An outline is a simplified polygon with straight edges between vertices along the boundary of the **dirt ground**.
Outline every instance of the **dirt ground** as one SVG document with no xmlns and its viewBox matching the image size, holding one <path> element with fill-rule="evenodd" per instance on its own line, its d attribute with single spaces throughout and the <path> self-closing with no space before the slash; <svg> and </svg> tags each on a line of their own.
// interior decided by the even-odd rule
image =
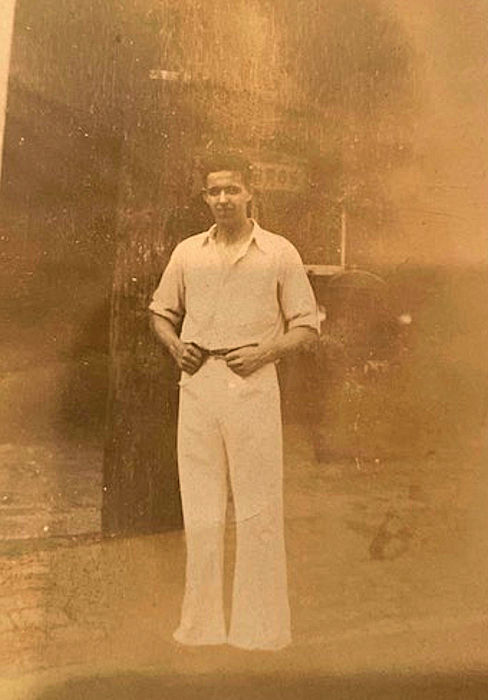
<svg viewBox="0 0 488 700">
<path fill-rule="evenodd" d="M 100 534 L 101 453 L 96 447 L 61 445 L 2 445 L 0 573 L 0 663 L 2 670 L 0 698 L 37 700 L 72 699 L 205 697 L 458 698 L 488 698 L 487 532 L 484 503 L 483 445 L 473 446 L 468 457 L 452 453 L 427 455 L 422 459 L 361 462 L 353 459 L 320 464 L 314 459 L 306 433 L 298 426 L 287 426 L 285 478 L 286 530 L 294 644 L 280 653 L 246 652 L 226 647 L 185 649 L 172 642 L 171 633 L 177 622 L 184 578 L 184 540 L 182 532 L 131 538 L 102 540 Z M 230 590 L 233 552 L 233 523 L 228 530 L 227 594 Z"/>
</svg>

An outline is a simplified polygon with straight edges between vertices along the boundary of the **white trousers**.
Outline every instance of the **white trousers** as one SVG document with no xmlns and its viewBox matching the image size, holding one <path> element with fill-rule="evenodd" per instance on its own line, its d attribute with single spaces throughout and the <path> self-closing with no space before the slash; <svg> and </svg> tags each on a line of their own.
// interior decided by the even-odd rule
<svg viewBox="0 0 488 700">
<path fill-rule="evenodd" d="M 182 373 L 178 433 L 178 459 L 187 551 L 185 591 L 180 625 L 174 634 L 175 639 L 184 644 L 229 644 L 248 649 L 279 649 L 291 642 L 283 521 L 282 432 L 279 389 L 274 364 L 267 365 L 249 377 L 241 378 L 229 369 L 223 359 L 211 356 L 193 377 Z M 223 594 L 224 534 L 227 498 L 228 474 L 230 478 L 236 517 L 236 552 L 230 628 L 227 636 L 224 617 Z"/>
</svg>

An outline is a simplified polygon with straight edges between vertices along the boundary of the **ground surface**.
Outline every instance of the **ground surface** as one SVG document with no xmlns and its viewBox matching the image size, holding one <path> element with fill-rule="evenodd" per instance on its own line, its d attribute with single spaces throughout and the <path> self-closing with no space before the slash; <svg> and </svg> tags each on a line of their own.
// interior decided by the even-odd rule
<svg viewBox="0 0 488 700">
<path fill-rule="evenodd" d="M 96 534 L 99 528 L 101 455 L 94 447 L 60 445 L 2 446 L 0 573 L 0 633 L 1 699 L 55 700 L 81 698 L 85 700 L 175 698 L 488 698 L 488 577 L 483 459 L 479 449 L 468 458 L 452 454 L 427 455 L 421 460 L 316 463 L 303 430 L 289 426 L 286 435 L 286 529 L 294 639 L 293 646 L 279 653 L 246 652 L 226 647 L 187 649 L 174 644 L 170 635 L 177 622 L 184 575 L 184 540 L 181 532 L 135 538 L 102 540 Z M 233 527 L 228 528 L 229 563 L 232 559 Z M 229 566 L 227 590 L 231 582 Z"/>
</svg>

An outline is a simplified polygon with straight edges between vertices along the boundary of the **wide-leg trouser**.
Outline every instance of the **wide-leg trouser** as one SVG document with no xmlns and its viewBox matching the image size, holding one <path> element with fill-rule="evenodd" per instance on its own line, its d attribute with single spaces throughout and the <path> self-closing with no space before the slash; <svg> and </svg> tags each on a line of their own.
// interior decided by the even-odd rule
<svg viewBox="0 0 488 700">
<path fill-rule="evenodd" d="M 173 634 L 178 641 L 189 644 L 220 644 L 225 642 L 248 649 L 278 649 L 288 644 L 291 638 L 283 525 L 282 466 L 282 433 L 279 390 L 275 366 L 270 364 L 244 379 L 230 370 L 222 359 L 211 357 L 194 376 L 183 375 L 181 383 L 178 435 L 178 459 L 187 551 L 186 580 L 180 627 Z M 236 561 L 234 575 L 230 631 L 226 634 L 223 604 L 224 533 L 227 498 L 227 473 L 230 477 L 236 516 Z"/>
</svg>

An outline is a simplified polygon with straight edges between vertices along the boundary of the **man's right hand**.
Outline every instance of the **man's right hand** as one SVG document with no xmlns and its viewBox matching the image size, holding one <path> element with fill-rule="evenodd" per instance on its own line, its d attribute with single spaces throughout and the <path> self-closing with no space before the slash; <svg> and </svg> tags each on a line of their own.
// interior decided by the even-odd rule
<svg viewBox="0 0 488 700">
<path fill-rule="evenodd" d="M 191 375 L 198 371 L 203 363 L 204 359 L 204 354 L 202 350 L 192 343 L 186 343 L 179 341 L 172 350 L 172 354 L 179 368 L 187 373 Z"/>
</svg>

